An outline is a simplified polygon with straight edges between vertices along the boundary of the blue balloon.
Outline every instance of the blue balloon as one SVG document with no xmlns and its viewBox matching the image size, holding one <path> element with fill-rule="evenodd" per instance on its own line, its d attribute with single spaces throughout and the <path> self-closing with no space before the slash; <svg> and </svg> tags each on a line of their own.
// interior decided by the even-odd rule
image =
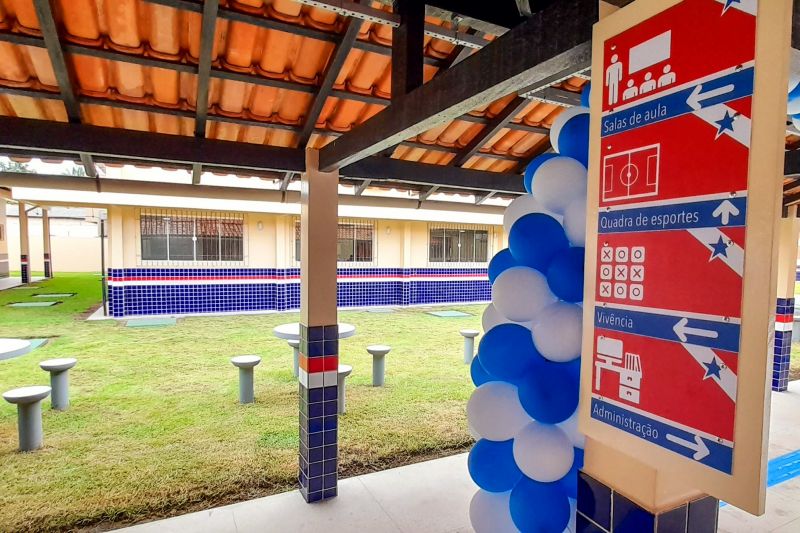
<svg viewBox="0 0 800 533">
<path fill-rule="evenodd" d="M 591 89 L 591 82 L 585 84 L 582 91 L 581 98 L 581 106 L 588 108 L 590 107 Z"/>
<path fill-rule="evenodd" d="M 509 248 L 515 260 L 521 264 L 538 270 L 545 274 L 551 261 L 559 252 L 568 249 L 569 243 L 562 225 L 551 216 L 543 213 L 531 213 L 520 218 L 512 225 L 509 235 Z"/>
<path fill-rule="evenodd" d="M 584 265 L 585 251 L 583 247 L 572 247 L 558 253 L 551 261 L 546 274 L 549 287 L 553 294 L 565 301 L 574 303 L 582 301 L 584 285 Z"/>
<path fill-rule="evenodd" d="M 481 488 L 490 492 L 505 492 L 511 490 L 524 475 L 516 465 L 513 455 L 513 439 L 499 442 L 481 439 L 472 448 L 468 457 L 468 470 L 473 481 Z"/>
<path fill-rule="evenodd" d="M 569 498 L 577 499 L 578 471 L 582 468 L 584 460 L 584 450 L 576 447 L 574 450 L 574 457 L 573 464 L 570 470 L 558 483 L 562 485 Z"/>
<path fill-rule="evenodd" d="M 590 115 L 586 113 L 581 113 L 569 119 L 563 126 L 558 138 L 558 153 L 563 156 L 569 156 L 581 162 L 584 166 L 588 168 L 588 161 L 590 126 Z"/>
<path fill-rule="evenodd" d="M 567 494 L 564 489 L 558 482 L 550 483 L 543 483 L 524 477 L 513 489 L 510 496 L 510 510 L 513 522 L 522 533 L 538 533 L 563 532 L 569 523 L 571 510 Z"/>
<path fill-rule="evenodd" d="M 527 413 L 533 418 L 541 423 L 554 424 L 562 422 L 571 416 L 577 407 L 579 396 L 579 379 L 575 369 L 578 365 L 567 363 L 555 363 L 544 359 L 518 383 L 518 391 L 520 402 Z"/>
<path fill-rule="evenodd" d="M 547 153 L 538 156 L 529 163 L 525 170 L 524 177 L 524 187 L 528 193 L 532 193 L 532 185 L 535 173 L 542 164 L 555 157 L 559 157 L 559 155 L 554 153 Z"/>
<path fill-rule="evenodd" d="M 477 387 L 481 386 L 483 384 L 491 381 L 495 381 L 495 378 L 490 375 L 483 367 L 480 362 L 478 357 L 474 357 L 471 364 L 470 369 L 470 373 L 473 384 Z"/>
<path fill-rule="evenodd" d="M 496 379 L 514 383 L 545 361 L 543 357 L 535 348 L 531 331 L 522 325 L 506 323 L 498 325 L 486 332 L 480 341 L 477 358 L 485 371 Z"/>
<path fill-rule="evenodd" d="M 494 283 L 495 279 L 504 271 L 515 266 L 520 266 L 516 261 L 508 248 L 499 251 L 491 260 L 488 267 L 488 275 L 490 283 Z"/>
</svg>

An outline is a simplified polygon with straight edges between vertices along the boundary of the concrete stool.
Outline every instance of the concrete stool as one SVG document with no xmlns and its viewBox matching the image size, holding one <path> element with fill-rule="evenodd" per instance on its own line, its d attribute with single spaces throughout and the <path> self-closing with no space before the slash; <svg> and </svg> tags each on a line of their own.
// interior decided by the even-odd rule
<svg viewBox="0 0 800 533">
<path fill-rule="evenodd" d="M 474 339 L 481 333 L 477 330 L 467 329 L 463 329 L 459 332 L 464 338 L 464 364 L 471 364 L 472 360 L 474 356 Z"/>
<path fill-rule="evenodd" d="M 293 348 L 293 374 L 296 379 L 299 375 L 299 350 L 300 340 L 288 340 L 287 342 L 289 346 Z"/>
<path fill-rule="evenodd" d="M 69 406 L 69 382 L 68 371 L 76 365 L 78 359 L 72 358 L 55 359 L 47 360 L 40 363 L 40 367 L 44 370 L 50 373 L 50 381 L 52 390 L 51 403 L 51 408 L 58 410 L 66 410 Z"/>
<path fill-rule="evenodd" d="M 346 378 L 352 373 L 352 366 L 348 365 L 340 365 L 338 367 L 337 381 L 338 397 L 338 414 L 345 414 L 345 384 Z"/>
<path fill-rule="evenodd" d="M 243 355 L 231 358 L 231 363 L 239 369 L 239 400 L 241 404 L 248 404 L 254 402 L 254 367 L 258 365 L 261 361 L 261 357 L 254 355 Z"/>
<path fill-rule="evenodd" d="M 41 401 L 50 394 L 51 388 L 46 386 L 31 386 L 12 390 L 3 394 L 3 398 L 8 402 L 17 405 L 18 417 L 19 451 L 24 452 L 33 451 L 42 447 L 43 437 L 41 407 Z"/>
<path fill-rule="evenodd" d="M 372 383 L 374 387 L 380 387 L 384 385 L 385 371 L 385 357 L 390 351 L 392 347 L 385 345 L 371 345 L 366 348 L 368 352 L 373 356 L 373 374 Z"/>
</svg>

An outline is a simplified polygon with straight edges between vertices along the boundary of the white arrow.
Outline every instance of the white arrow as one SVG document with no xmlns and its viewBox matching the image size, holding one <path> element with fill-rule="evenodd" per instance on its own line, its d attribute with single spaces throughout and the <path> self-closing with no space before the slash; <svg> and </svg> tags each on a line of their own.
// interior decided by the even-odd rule
<svg viewBox="0 0 800 533">
<path fill-rule="evenodd" d="M 666 435 L 667 440 L 679 445 L 683 446 L 695 452 L 693 456 L 693 460 L 699 461 L 708 456 L 710 452 L 703 439 L 697 435 L 694 436 L 694 443 L 671 434 Z"/>
<path fill-rule="evenodd" d="M 730 216 L 737 216 L 740 214 L 740 210 L 732 203 L 728 200 L 724 200 L 712 213 L 712 216 L 719 217 L 723 225 L 727 225 L 730 220 Z"/>
<path fill-rule="evenodd" d="M 718 332 L 710 330 L 701 329 L 697 328 L 687 327 L 688 322 L 688 318 L 682 318 L 673 328 L 676 335 L 677 335 L 681 342 L 687 342 L 688 338 L 686 337 L 689 335 L 708 338 L 718 338 Z"/>
<path fill-rule="evenodd" d="M 695 111 L 701 110 L 702 105 L 700 104 L 706 100 L 720 96 L 734 91 L 735 87 L 732 83 L 706 92 L 701 94 L 703 85 L 701 84 L 695 87 L 687 99 L 687 104 Z"/>
</svg>

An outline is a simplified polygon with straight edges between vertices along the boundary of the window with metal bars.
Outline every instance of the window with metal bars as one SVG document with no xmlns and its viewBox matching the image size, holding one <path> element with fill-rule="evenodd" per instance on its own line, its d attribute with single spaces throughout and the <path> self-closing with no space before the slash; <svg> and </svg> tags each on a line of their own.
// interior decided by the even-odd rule
<svg viewBox="0 0 800 533">
<path fill-rule="evenodd" d="M 487 263 L 489 254 L 489 233 L 487 229 L 481 229 L 473 227 L 441 226 L 431 226 L 429 230 L 429 263 Z"/>
<path fill-rule="evenodd" d="M 241 215 L 222 213 L 190 213 L 175 211 L 142 210 L 140 214 L 141 261 L 192 263 L 241 263 L 244 259 L 244 219 Z"/>
<path fill-rule="evenodd" d="M 370 263 L 374 261 L 374 222 L 370 221 L 343 220 L 338 222 L 337 235 L 337 262 Z M 295 221 L 295 261 L 301 261 L 301 230 L 299 221 Z"/>
</svg>

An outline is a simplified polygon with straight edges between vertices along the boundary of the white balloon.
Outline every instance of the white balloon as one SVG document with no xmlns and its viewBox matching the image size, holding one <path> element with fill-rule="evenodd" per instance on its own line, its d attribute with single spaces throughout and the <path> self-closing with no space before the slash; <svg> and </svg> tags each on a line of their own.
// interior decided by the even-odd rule
<svg viewBox="0 0 800 533">
<path fill-rule="evenodd" d="M 560 480 L 570 471 L 574 460 L 574 449 L 565 433 L 558 426 L 533 422 L 520 431 L 513 440 L 513 453 L 516 464 L 527 477 L 540 482 L 552 482 Z"/>
<path fill-rule="evenodd" d="M 573 360 L 580 356 L 582 340 L 582 328 L 583 312 L 580 306 L 574 304 L 559 301 L 548 306 L 538 313 L 533 323 L 532 332 L 535 346 L 542 356 L 554 362 L 565 362 Z"/>
<path fill-rule="evenodd" d="M 523 428 L 529 424 L 532 420 L 520 403 L 516 386 L 506 382 L 492 381 L 482 385 L 473 392 L 467 404 L 467 416 L 469 424 L 481 437 L 494 441 L 505 441 L 513 438 Z"/>
<path fill-rule="evenodd" d="M 576 520 L 577 500 L 572 498 L 568 498 L 570 506 L 570 520 L 568 524 L 563 533 L 576 533 Z"/>
<path fill-rule="evenodd" d="M 486 308 L 482 316 L 482 325 L 484 333 L 488 332 L 489 330 L 498 325 L 508 323 L 518 324 L 530 329 L 533 323 L 529 322 L 515 322 L 508 319 L 499 312 L 494 305 L 490 303 Z"/>
<path fill-rule="evenodd" d="M 574 447 L 582 449 L 585 447 L 585 436 L 578 430 L 578 417 L 579 409 L 576 408 L 575 412 L 567 419 L 557 424 L 558 427 L 562 429 L 569 439 Z"/>
<path fill-rule="evenodd" d="M 468 423 L 468 431 L 475 441 L 479 441 L 482 437 L 472 425 Z"/>
<path fill-rule="evenodd" d="M 510 233 L 512 225 L 521 217 L 532 213 L 544 213 L 554 217 L 560 224 L 564 218 L 560 215 L 553 213 L 544 208 L 539 201 L 529 194 L 525 194 L 516 198 L 509 204 L 504 213 L 504 218 L 503 223 L 506 236 Z"/>
<path fill-rule="evenodd" d="M 793 115 L 791 119 L 792 123 L 795 127 L 796 128 L 800 129 L 800 115 Z"/>
<path fill-rule="evenodd" d="M 551 145 L 556 152 L 559 152 L 558 141 L 559 143 L 560 133 L 564 125 L 572 118 L 578 115 L 585 114 L 589 114 L 589 109 L 581 106 L 575 106 L 566 109 L 557 116 L 552 125 L 550 132 L 550 137 Z"/>
<path fill-rule="evenodd" d="M 555 157 L 544 162 L 534 173 L 532 185 L 532 194 L 544 209 L 563 215 L 568 205 L 576 199 L 586 197 L 587 191 L 587 170 L 582 163 L 570 157 Z"/>
<path fill-rule="evenodd" d="M 800 114 L 800 96 L 796 96 L 788 99 L 787 108 L 787 114 L 791 115 Z"/>
<path fill-rule="evenodd" d="M 567 236 L 572 246 L 582 247 L 585 246 L 586 236 L 586 196 L 574 199 L 566 208 L 564 212 L 564 218 L 563 225 Z"/>
<path fill-rule="evenodd" d="M 480 489 L 472 498 L 469 512 L 471 524 L 476 533 L 518 533 L 519 531 L 514 524 L 510 512 L 510 491 L 502 493 L 493 493 Z"/>
<path fill-rule="evenodd" d="M 545 307 L 556 301 L 556 297 L 551 293 L 545 276 L 532 268 L 521 266 L 508 269 L 500 274 L 492 285 L 492 301 L 496 309 L 509 320 L 516 322 L 529 322 Z"/>
</svg>

